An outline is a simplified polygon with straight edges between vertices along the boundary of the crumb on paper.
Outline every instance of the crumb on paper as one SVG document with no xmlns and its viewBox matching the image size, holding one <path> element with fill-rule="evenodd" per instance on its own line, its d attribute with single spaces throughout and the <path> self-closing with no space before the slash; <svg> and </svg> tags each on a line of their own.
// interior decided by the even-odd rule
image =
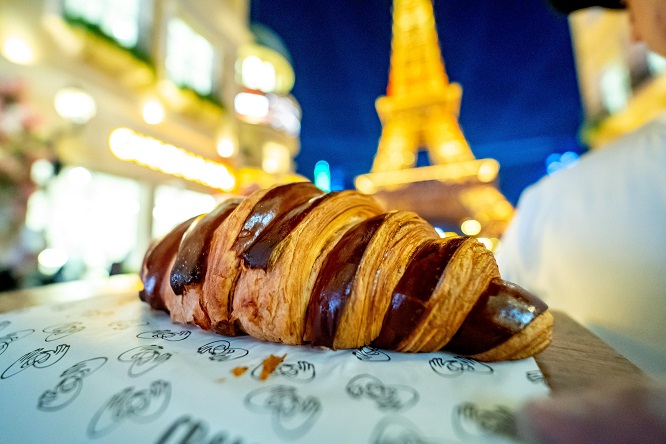
<svg viewBox="0 0 666 444">
<path fill-rule="evenodd" d="M 248 367 L 246 366 L 239 366 L 232 369 L 231 372 L 235 377 L 239 377 L 245 373 L 248 369 Z"/>
<path fill-rule="evenodd" d="M 263 361 L 263 365 L 261 373 L 259 379 L 261 381 L 265 381 L 272 373 L 276 369 L 278 365 L 284 361 L 286 354 L 281 357 L 277 356 L 271 354 L 270 356 Z"/>
<path fill-rule="evenodd" d="M 217 384 L 218 383 L 222 383 L 225 382 L 225 378 L 220 378 L 216 379 Z"/>
</svg>

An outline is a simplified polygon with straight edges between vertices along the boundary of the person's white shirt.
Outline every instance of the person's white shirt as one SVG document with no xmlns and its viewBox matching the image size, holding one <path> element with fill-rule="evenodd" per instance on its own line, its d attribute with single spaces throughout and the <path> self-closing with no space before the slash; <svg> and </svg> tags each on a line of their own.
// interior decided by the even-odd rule
<svg viewBox="0 0 666 444">
<path fill-rule="evenodd" d="M 524 191 L 518 203 L 516 215 L 504 235 L 496 256 L 503 277 L 526 288 L 542 298 L 551 308 L 564 311 L 594 332 L 621 353 L 647 372 L 661 376 L 666 375 L 666 114 L 599 150 L 583 155 L 577 165 L 546 177 Z"/>
</svg>

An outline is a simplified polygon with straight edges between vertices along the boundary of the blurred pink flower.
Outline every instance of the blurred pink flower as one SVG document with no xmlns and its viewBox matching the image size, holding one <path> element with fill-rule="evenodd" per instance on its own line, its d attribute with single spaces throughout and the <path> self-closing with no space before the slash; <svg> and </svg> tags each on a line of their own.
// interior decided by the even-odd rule
<svg viewBox="0 0 666 444">
<path fill-rule="evenodd" d="M 0 79 L 0 206 L 4 207 L 3 213 L 11 215 L 10 223 L 23 224 L 28 199 L 36 187 L 31 178 L 31 168 L 35 160 L 42 158 L 50 158 L 51 154 L 48 143 L 37 134 L 40 118 L 28 102 L 27 85 L 23 79 Z"/>
</svg>

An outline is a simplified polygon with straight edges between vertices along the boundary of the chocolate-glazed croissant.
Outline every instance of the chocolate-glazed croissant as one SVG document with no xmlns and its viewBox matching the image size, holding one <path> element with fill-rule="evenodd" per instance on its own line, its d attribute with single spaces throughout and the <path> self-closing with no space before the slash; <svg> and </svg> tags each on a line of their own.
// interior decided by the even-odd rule
<svg viewBox="0 0 666 444">
<path fill-rule="evenodd" d="M 468 237 L 440 238 L 432 226 L 414 213 L 405 211 L 384 212 L 373 198 L 353 191 L 325 193 L 305 181 L 257 191 L 246 198 L 224 201 L 210 213 L 183 222 L 147 250 L 141 272 L 144 288 L 139 296 L 154 308 L 169 312 L 174 322 L 189 323 L 226 335 L 249 334 L 259 339 L 290 344 L 309 344 L 337 349 L 367 345 L 407 352 L 446 350 L 486 361 L 521 359 L 542 351 L 550 342 L 553 319 L 545 304 L 522 288 L 501 279 L 492 253 L 476 240 Z"/>
</svg>

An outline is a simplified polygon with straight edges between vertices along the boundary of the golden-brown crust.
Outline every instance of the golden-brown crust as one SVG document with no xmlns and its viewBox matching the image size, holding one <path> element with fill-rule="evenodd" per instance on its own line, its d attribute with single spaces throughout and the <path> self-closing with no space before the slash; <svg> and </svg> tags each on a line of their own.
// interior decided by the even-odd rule
<svg viewBox="0 0 666 444">
<path fill-rule="evenodd" d="M 474 359 L 487 362 L 524 359 L 536 355 L 545 349 L 550 343 L 552 339 L 552 332 L 554 319 L 552 315 L 549 311 L 545 311 L 537 317 L 522 330 L 503 343 L 485 352 L 470 356 Z"/>
<path fill-rule="evenodd" d="M 414 213 L 405 211 L 393 211 L 388 214 L 368 245 L 359 264 L 354 280 L 352 291 L 339 324 L 333 345 L 335 349 L 356 348 L 370 343 L 379 335 L 384 317 L 390 303 L 393 289 L 401 277 L 413 252 L 425 240 L 439 237 L 431 225 Z"/>
<path fill-rule="evenodd" d="M 346 228 L 373 215 L 380 214 L 382 210 L 372 198 L 350 191 L 344 191 L 331 196 L 311 211 L 285 239 L 280 242 L 271 255 L 267 269 L 251 269 L 241 263 L 241 272 L 235 291 L 233 306 L 233 315 L 240 323 L 244 331 L 253 336 L 261 339 L 289 344 L 300 344 L 304 342 L 306 310 L 315 279 L 327 253 L 344 233 Z"/>
<path fill-rule="evenodd" d="M 238 329 L 231 315 L 231 308 L 235 285 L 239 275 L 241 260 L 232 248 L 233 244 L 241 230 L 247 216 L 268 190 L 260 190 L 247 197 L 215 231 L 211 243 L 208 260 L 208 272 L 202 288 L 202 308 L 207 314 L 211 322 L 211 329 L 219 333 L 231 336 L 242 333 Z"/>
<path fill-rule="evenodd" d="M 438 284 L 426 305 L 426 313 L 417 327 L 411 335 L 400 343 L 397 348 L 399 351 L 416 352 L 428 352 L 440 350 L 453 336 L 462 324 L 467 314 L 474 305 L 478 297 L 494 277 L 499 277 L 499 271 L 492 253 L 479 242 L 472 238 L 467 238 L 457 250 L 449 262 Z M 443 242 L 451 242 L 453 239 L 443 239 Z"/>
<path fill-rule="evenodd" d="M 171 287 L 168 279 L 163 279 L 161 293 L 163 294 L 165 304 L 169 311 L 172 321 L 184 324 L 194 324 L 194 319 L 193 315 L 194 311 L 194 306 L 198 304 L 198 299 L 187 298 L 187 299 L 175 294 Z M 176 258 L 174 253 L 174 255 L 170 262 L 168 269 L 171 270 Z"/>
<path fill-rule="evenodd" d="M 308 304 L 325 260 L 341 239 L 353 239 L 357 231 L 365 234 L 365 239 L 348 265 L 359 264 L 348 274 L 351 291 L 335 300 L 344 306 L 338 317 L 328 317 L 337 324 L 330 336 L 332 348 L 353 348 L 372 343 L 380 334 L 392 308 L 396 289 L 403 276 L 414 276 L 415 293 L 396 293 L 400 297 L 409 298 L 423 311 L 417 318 L 408 303 L 405 307 L 413 322 L 384 346 L 407 352 L 438 351 L 452 339 L 491 281 L 500 276 L 492 253 L 473 238 L 440 239 L 431 225 L 412 212 L 394 211 L 375 218 L 384 212 L 373 198 L 350 190 L 328 195 L 306 210 L 285 232 L 264 256 L 267 262 L 253 264 L 234 245 L 249 216 L 269 190 L 259 190 L 247 197 L 222 221 L 213 234 L 208 253 L 207 272 L 203 283 L 187 284 L 183 296 L 175 295 L 167 278 L 160 281 L 159 293 L 174 322 L 189 323 L 227 335 L 234 335 L 246 332 L 259 339 L 290 344 L 299 344 L 312 341 L 316 323 L 306 322 Z M 492 349 L 470 356 L 476 360 L 493 361 L 525 358 L 540 352 L 551 342 L 553 317 L 545 310 L 523 329 Z M 413 261 L 415 274 L 407 272 L 409 264 L 425 246 L 441 250 L 431 269 L 419 260 Z M 427 286 L 420 285 L 422 276 L 434 277 Z M 359 223 L 366 221 L 375 223 L 372 231 Z M 398 326 L 408 325 L 398 316 L 393 318 Z M 336 251 L 331 257 L 349 257 Z M 333 275 L 340 267 L 333 261 Z M 328 273 L 323 273 L 325 282 L 336 282 L 327 278 Z M 176 258 L 172 257 L 168 270 L 172 268 Z M 142 279 L 150 273 L 142 268 Z M 294 201 L 285 197 L 284 202 Z"/>
</svg>

